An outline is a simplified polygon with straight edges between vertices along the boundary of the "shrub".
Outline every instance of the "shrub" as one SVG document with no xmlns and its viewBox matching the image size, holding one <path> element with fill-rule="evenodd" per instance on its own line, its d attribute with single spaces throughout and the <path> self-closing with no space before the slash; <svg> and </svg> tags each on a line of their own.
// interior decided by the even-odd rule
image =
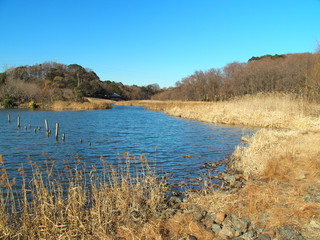
<svg viewBox="0 0 320 240">
<path fill-rule="evenodd" d="M 39 105 L 37 105 L 34 101 L 30 101 L 29 104 L 29 108 L 34 109 L 39 107 Z"/>
<path fill-rule="evenodd" d="M 16 105 L 12 99 L 4 99 L 2 104 L 4 107 L 5 108 L 14 108 Z"/>
</svg>

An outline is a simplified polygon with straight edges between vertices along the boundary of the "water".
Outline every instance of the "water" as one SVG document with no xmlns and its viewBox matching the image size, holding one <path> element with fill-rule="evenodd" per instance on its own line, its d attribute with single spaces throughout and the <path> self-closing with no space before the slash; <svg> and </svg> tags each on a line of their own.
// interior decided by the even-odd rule
<svg viewBox="0 0 320 240">
<path fill-rule="evenodd" d="M 141 107 L 115 106 L 110 110 L 78 111 L 36 111 L 16 109 L 10 110 L 0 110 L 0 152 L 3 156 L 6 168 L 10 177 L 17 175 L 17 168 L 28 166 L 28 159 L 40 162 L 47 158 L 54 159 L 56 164 L 63 169 L 64 160 L 73 161 L 77 156 L 89 166 L 94 165 L 99 167 L 101 155 L 108 162 L 116 164 L 124 152 L 129 152 L 131 156 L 145 155 L 148 160 L 156 163 L 157 170 L 171 176 L 174 182 L 188 181 L 201 175 L 205 171 L 201 168 L 205 162 L 216 162 L 231 155 L 243 134 L 243 128 L 235 127 L 220 126 L 172 117 L 159 112 L 146 111 Z M 52 135 L 48 137 L 45 132 L 44 119 L 48 120 Z M 54 136 L 55 122 L 60 125 L 58 142 Z M 21 127 L 17 128 L 17 119 L 19 115 L 21 119 Z M 61 134 L 65 133 L 65 142 L 61 140 Z M 11 123 L 6 119 L 9 113 L 11 117 Z M 39 125 L 42 130 L 37 130 Z"/>
</svg>

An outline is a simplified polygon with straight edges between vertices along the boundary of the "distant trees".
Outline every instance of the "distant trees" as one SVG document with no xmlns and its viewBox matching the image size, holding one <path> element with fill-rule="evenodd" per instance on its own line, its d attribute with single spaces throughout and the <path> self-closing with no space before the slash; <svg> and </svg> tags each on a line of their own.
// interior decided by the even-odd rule
<svg viewBox="0 0 320 240">
<path fill-rule="evenodd" d="M 29 66 L 24 66 L 8 69 L 3 73 L 0 73 L 0 102 L 4 99 L 11 99 L 16 102 L 26 102 L 35 101 L 39 102 L 61 100 L 73 100 L 80 101 L 84 96 L 91 97 L 109 98 L 114 92 L 120 95 L 125 99 L 150 99 L 151 96 L 159 91 L 160 87 L 156 84 L 141 87 L 137 86 L 128 86 L 112 81 L 101 81 L 95 72 L 90 69 L 81 66 L 77 64 L 73 64 L 67 65 L 54 62 L 44 62 L 46 63 Z"/>
<path fill-rule="evenodd" d="M 170 100 L 199 101 L 214 101 L 225 100 L 237 96 L 262 92 L 284 92 L 297 94 L 310 101 L 320 101 L 320 49 L 314 53 L 287 54 L 283 55 L 266 55 L 259 57 L 252 57 L 245 63 L 233 62 L 220 69 L 213 68 L 206 71 L 196 71 L 191 75 L 179 80 L 173 88 L 161 89 L 158 84 L 152 84 L 145 86 L 128 86 L 121 83 L 108 80 L 102 82 L 94 71 L 76 64 L 67 65 L 54 62 L 48 62 L 32 66 L 24 66 L 8 69 L 0 75 L 0 102 L 7 98 L 17 102 L 68 100 L 81 100 L 85 96 L 91 97 L 110 98 L 114 92 L 126 100 L 147 99 Z"/>
<path fill-rule="evenodd" d="M 176 83 L 176 87 L 161 92 L 152 97 L 155 99 L 162 99 L 196 101 L 212 101 L 228 99 L 232 97 L 261 92 L 286 92 L 298 94 L 311 101 L 320 100 L 320 52 L 313 54 L 309 53 L 278 55 L 265 55 L 261 57 L 251 57 L 248 62 L 244 63 L 235 62 L 228 64 L 222 69 L 211 69 L 207 71 L 198 71 Z"/>
</svg>

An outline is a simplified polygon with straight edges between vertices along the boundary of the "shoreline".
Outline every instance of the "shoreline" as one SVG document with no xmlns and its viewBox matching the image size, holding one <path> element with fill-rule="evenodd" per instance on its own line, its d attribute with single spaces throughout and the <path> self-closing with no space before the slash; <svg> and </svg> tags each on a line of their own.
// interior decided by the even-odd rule
<svg viewBox="0 0 320 240">
<path fill-rule="evenodd" d="M 30 108 L 28 103 L 19 104 L 16 108 L 30 109 L 34 109 L 52 111 L 60 111 L 71 110 L 75 111 L 92 110 L 97 110 L 110 109 L 114 103 L 115 101 L 107 99 L 101 99 L 97 98 L 85 97 L 83 101 L 82 102 L 70 101 L 55 101 L 51 103 L 39 103 L 36 108 Z M 2 108 L 0 109 L 4 109 L 6 108 Z"/>
<path fill-rule="evenodd" d="M 160 111 L 172 116 L 217 124 L 225 124 L 261 128 L 250 138 L 242 138 L 246 143 L 238 146 L 230 158 L 226 172 L 226 176 L 219 176 L 222 184 L 219 190 L 204 196 L 194 193 L 191 198 L 195 204 L 201 202 L 203 209 L 214 214 L 221 212 L 228 216 L 233 216 L 238 222 L 239 218 L 248 218 L 261 229 L 261 234 L 267 235 L 273 240 L 288 230 L 287 234 L 291 234 L 302 239 L 316 239 L 320 237 L 320 199 L 317 195 L 320 191 L 320 139 L 319 104 L 307 104 L 293 96 L 276 94 L 272 95 L 259 94 L 255 96 L 247 96 L 226 102 L 210 103 L 201 102 L 159 101 L 132 101 L 115 103 L 121 105 L 132 105 L 145 107 L 149 110 Z M 224 239 L 231 237 L 236 237 L 233 230 L 226 227 L 227 231 L 216 234 Z M 219 207 L 215 207 L 210 198 L 220 201 L 219 197 L 226 202 Z M 219 231 L 223 229 L 223 224 L 217 224 L 221 227 Z"/>
<path fill-rule="evenodd" d="M 33 234 L 33 238 L 71 237 L 95 239 L 222 239 L 257 239 L 261 240 L 300 239 L 319 239 L 320 227 L 320 135 L 318 123 L 318 105 L 304 105 L 299 98 L 295 103 L 293 96 L 282 96 L 258 95 L 241 98 L 226 102 L 211 103 L 207 102 L 167 102 L 153 101 L 115 102 L 115 104 L 136 105 L 143 106 L 175 116 L 214 123 L 223 120 L 218 124 L 231 124 L 241 122 L 247 127 L 260 123 L 269 127 L 260 129 L 251 137 L 243 137 L 243 141 L 229 158 L 223 159 L 218 163 L 207 163 L 203 167 L 215 171 L 222 165 L 227 165 L 225 172 L 214 175 L 212 180 L 198 179 L 204 187 L 200 190 L 172 193 L 169 198 L 166 194 L 168 189 L 165 179 L 159 179 L 156 173 L 150 172 L 147 159 L 140 155 L 140 161 L 146 164 L 143 174 L 134 178 L 122 174 L 128 172 L 126 168 L 117 173 L 115 168 L 103 159 L 110 184 L 94 178 L 89 181 L 92 192 L 83 184 L 84 173 L 94 173 L 79 159 L 79 167 L 73 170 L 69 168 L 64 169 L 70 174 L 70 187 L 67 191 L 67 197 L 63 199 L 59 185 L 54 179 L 51 171 L 42 173 L 49 178 L 42 180 L 40 170 L 33 163 L 36 173 L 30 190 L 36 197 L 32 203 L 25 203 L 26 209 L 21 220 L 16 212 L 15 226 L 10 225 L 10 213 L 0 213 L 0 222 L 3 227 L 0 231 L 1 236 L 13 237 L 19 234 Z M 11 181 L 7 180 L 4 165 L 5 160 L 0 154 L 0 165 L 2 169 L 0 184 L 10 185 Z M 133 157 L 125 154 L 120 157 L 129 163 Z M 44 180 L 48 180 L 54 191 L 45 188 Z M 212 185 L 218 180 L 218 185 Z"/>
</svg>

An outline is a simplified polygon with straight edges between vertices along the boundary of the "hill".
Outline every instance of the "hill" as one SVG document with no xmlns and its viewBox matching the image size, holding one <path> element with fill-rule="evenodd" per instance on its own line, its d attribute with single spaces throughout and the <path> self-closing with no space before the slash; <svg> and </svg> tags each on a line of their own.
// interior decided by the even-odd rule
<svg viewBox="0 0 320 240">
<path fill-rule="evenodd" d="M 29 66 L 21 66 L 9 69 L 0 74 L 0 101 L 3 102 L 4 100 L 19 103 L 23 103 L 32 101 L 41 102 L 66 101 L 81 101 L 85 97 L 94 97 L 110 99 L 115 94 L 120 95 L 122 99 L 128 100 L 139 99 L 149 99 L 153 94 L 159 90 L 159 86 L 155 84 L 140 87 L 135 85 L 131 86 L 124 85 L 120 82 L 108 81 L 101 81 L 97 74 L 90 69 L 81 66 L 77 64 L 73 64 L 67 65 L 54 62 L 45 62 L 45 63 Z"/>
</svg>

